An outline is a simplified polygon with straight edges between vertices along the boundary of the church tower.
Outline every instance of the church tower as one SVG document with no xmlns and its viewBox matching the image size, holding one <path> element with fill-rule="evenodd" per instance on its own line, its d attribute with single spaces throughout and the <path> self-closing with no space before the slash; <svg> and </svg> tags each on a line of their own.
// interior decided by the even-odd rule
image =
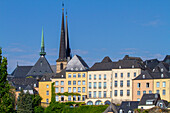
<svg viewBox="0 0 170 113">
<path fill-rule="evenodd" d="M 62 18 L 61 29 L 60 42 L 59 57 L 56 61 L 56 73 L 58 73 L 62 71 L 62 70 L 66 68 L 68 62 L 71 58 L 71 50 L 69 46 L 69 41 L 68 32 L 67 17 L 66 15 L 66 27 L 65 29 L 64 20 L 64 4 L 62 4 L 63 8 L 62 9 Z"/>
</svg>

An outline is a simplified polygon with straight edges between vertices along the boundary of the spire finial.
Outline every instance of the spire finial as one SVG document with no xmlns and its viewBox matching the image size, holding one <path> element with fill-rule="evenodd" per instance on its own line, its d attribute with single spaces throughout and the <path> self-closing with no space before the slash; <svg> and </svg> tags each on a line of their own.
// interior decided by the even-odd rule
<svg viewBox="0 0 170 113">
<path fill-rule="evenodd" d="M 62 2 L 62 10 L 64 10 L 64 2 Z"/>
<path fill-rule="evenodd" d="M 46 55 L 44 43 L 44 35 L 43 28 L 42 26 L 42 31 L 41 44 L 41 49 L 40 56 L 45 56 Z"/>
</svg>

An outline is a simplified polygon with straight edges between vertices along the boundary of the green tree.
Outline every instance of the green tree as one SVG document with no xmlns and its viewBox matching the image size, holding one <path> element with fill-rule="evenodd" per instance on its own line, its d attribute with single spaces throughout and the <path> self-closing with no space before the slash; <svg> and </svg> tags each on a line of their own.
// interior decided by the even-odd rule
<svg viewBox="0 0 170 113">
<path fill-rule="evenodd" d="M 22 89 L 21 92 L 19 95 L 17 103 L 17 113 L 32 113 L 33 112 L 32 101 L 32 97 L 29 93 L 28 90 L 25 94 Z"/>
<path fill-rule="evenodd" d="M 13 92 L 10 85 L 7 80 L 7 58 L 3 57 L 2 59 L 2 50 L 0 47 L 0 112 L 3 113 L 8 113 L 6 112 L 10 113 L 14 112 L 14 97 Z"/>
<path fill-rule="evenodd" d="M 41 105 L 41 101 L 42 99 L 37 93 L 35 96 L 34 94 L 32 101 L 33 101 L 32 104 L 33 108 L 34 108 Z"/>
</svg>

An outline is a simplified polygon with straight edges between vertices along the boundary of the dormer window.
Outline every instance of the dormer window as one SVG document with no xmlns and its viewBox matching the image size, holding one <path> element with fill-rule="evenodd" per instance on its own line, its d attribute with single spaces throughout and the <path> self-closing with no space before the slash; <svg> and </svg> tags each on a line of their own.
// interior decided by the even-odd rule
<svg viewBox="0 0 170 113">
<path fill-rule="evenodd" d="M 155 70 L 156 69 L 151 70 L 154 72 Z"/>
<path fill-rule="evenodd" d="M 123 113 L 123 111 L 124 110 L 120 109 L 120 113 Z"/>
<path fill-rule="evenodd" d="M 76 72 L 78 69 L 79 68 L 75 68 Z"/>
<path fill-rule="evenodd" d="M 36 84 L 34 84 L 34 87 L 36 87 Z"/>
<path fill-rule="evenodd" d="M 65 76 L 61 75 L 62 78 Z"/>
<path fill-rule="evenodd" d="M 45 78 L 42 79 L 45 80 Z"/>
<path fill-rule="evenodd" d="M 147 100 L 146 103 L 146 105 L 152 105 L 154 101 L 155 100 Z"/>
<path fill-rule="evenodd" d="M 163 72 L 163 68 L 161 68 L 161 72 Z"/>
<path fill-rule="evenodd" d="M 21 87 L 19 87 L 19 90 L 21 90 Z"/>
<path fill-rule="evenodd" d="M 132 68 L 134 68 L 134 65 L 132 65 Z"/>
<path fill-rule="evenodd" d="M 161 74 L 161 78 L 165 77 L 164 76 L 164 74 Z"/>
<path fill-rule="evenodd" d="M 119 66 L 119 69 L 121 69 L 121 66 Z"/>
<path fill-rule="evenodd" d="M 70 69 L 73 71 L 73 68 Z"/>
<path fill-rule="evenodd" d="M 145 78 L 145 75 L 143 75 L 143 78 Z"/>
<path fill-rule="evenodd" d="M 83 68 L 80 68 L 80 70 L 83 70 Z"/>
</svg>

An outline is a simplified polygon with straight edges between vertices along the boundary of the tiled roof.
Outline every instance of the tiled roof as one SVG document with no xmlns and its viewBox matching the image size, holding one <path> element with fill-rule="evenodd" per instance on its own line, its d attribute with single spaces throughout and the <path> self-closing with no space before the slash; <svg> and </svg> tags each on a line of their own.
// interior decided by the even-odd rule
<svg viewBox="0 0 170 113">
<path fill-rule="evenodd" d="M 41 76 L 45 74 L 46 73 L 53 73 L 53 70 L 52 70 L 50 65 L 45 57 L 46 56 L 41 56 L 36 63 L 31 69 L 28 73 L 27 76 Z"/>
<path fill-rule="evenodd" d="M 80 56 L 76 55 L 68 62 L 66 69 L 66 71 L 87 71 L 89 68 L 85 61 L 80 57 Z"/>
<path fill-rule="evenodd" d="M 23 77 L 21 78 L 25 77 L 26 77 L 26 76 L 30 70 L 33 66 L 17 66 L 13 72 L 12 71 L 11 76 L 18 77 Z"/>
<path fill-rule="evenodd" d="M 119 110 L 122 110 L 123 112 L 124 113 L 128 113 L 129 109 L 132 113 L 134 109 L 138 108 L 139 101 L 122 101 L 121 105 L 120 106 Z"/>
<path fill-rule="evenodd" d="M 158 100 L 162 100 L 161 99 L 159 94 L 143 94 L 143 95 L 140 102 L 139 101 L 139 105 L 146 105 L 146 101 L 152 100 L 153 102 L 152 106 L 153 105 L 157 105 L 156 104 Z"/>
</svg>

